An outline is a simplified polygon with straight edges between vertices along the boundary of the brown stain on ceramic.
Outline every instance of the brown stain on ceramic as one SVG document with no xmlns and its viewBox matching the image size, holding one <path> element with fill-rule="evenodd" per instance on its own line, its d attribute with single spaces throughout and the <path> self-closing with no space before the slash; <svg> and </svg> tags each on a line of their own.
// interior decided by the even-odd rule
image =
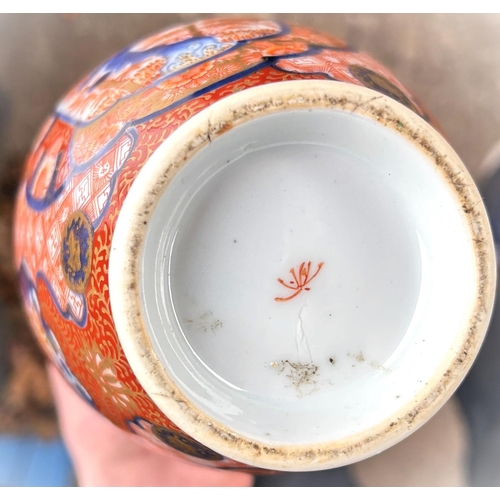
<svg viewBox="0 0 500 500">
<path fill-rule="evenodd" d="M 208 310 L 197 318 L 193 320 L 194 319 L 185 319 L 184 321 L 188 330 L 192 330 L 194 328 L 199 332 L 207 333 L 209 331 L 216 333 L 218 329 L 223 328 L 223 323 L 220 319 L 216 318 L 211 310 Z"/>
<path fill-rule="evenodd" d="M 292 386 L 296 388 L 298 396 L 301 397 L 310 394 L 316 390 L 317 379 L 319 367 L 312 362 L 306 363 L 290 361 L 287 359 L 271 363 L 272 367 L 277 370 L 278 375 L 282 373 L 288 378 L 292 385 Z"/>
</svg>

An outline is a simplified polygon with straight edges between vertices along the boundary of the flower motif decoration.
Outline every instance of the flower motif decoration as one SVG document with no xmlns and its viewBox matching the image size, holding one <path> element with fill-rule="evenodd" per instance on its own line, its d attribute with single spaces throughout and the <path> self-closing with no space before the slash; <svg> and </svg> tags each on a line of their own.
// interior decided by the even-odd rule
<svg viewBox="0 0 500 500">
<path fill-rule="evenodd" d="M 97 383 L 103 399 L 110 401 L 115 408 L 123 410 L 127 412 L 132 411 L 138 412 L 138 408 L 132 396 L 134 392 L 128 387 L 118 378 L 115 367 L 115 360 L 110 357 L 103 355 L 95 340 L 92 344 L 84 344 L 81 355 L 84 359 L 87 369 L 90 375 Z"/>
<path fill-rule="evenodd" d="M 287 297 L 276 297 L 274 301 L 281 302 L 286 302 L 296 297 L 303 291 L 310 291 L 310 287 L 306 287 L 318 274 L 323 266 L 324 262 L 319 263 L 315 272 L 311 276 L 311 261 L 307 262 L 302 262 L 296 272 L 295 268 L 291 268 L 289 272 L 290 272 L 292 278 L 287 284 L 283 279 L 279 278 L 277 280 L 281 285 L 288 289 L 293 291 L 293 293 Z"/>
</svg>

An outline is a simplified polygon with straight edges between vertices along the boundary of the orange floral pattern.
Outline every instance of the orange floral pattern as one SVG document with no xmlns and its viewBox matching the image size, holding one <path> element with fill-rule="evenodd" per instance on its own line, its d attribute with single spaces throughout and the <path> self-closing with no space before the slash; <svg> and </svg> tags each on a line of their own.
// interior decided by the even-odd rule
<svg viewBox="0 0 500 500">
<path fill-rule="evenodd" d="M 380 92 L 389 96 L 405 105 L 418 114 L 424 116 L 423 112 L 398 80 L 385 68 L 372 58 L 365 54 L 354 54 L 350 52 L 336 51 L 325 47 L 320 52 L 294 58 L 280 60 L 276 65 L 279 68 L 287 71 L 311 74 L 324 74 L 332 79 L 364 86 Z"/>
<path fill-rule="evenodd" d="M 250 40 L 279 34 L 282 30 L 279 24 L 273 21 L 269 21 L 252 19 L 235 19 L 231 20 L 225 19 L 205 19 L 194 24 L 194 29 L 204 36 L 212 36 L 224 42 L 233 42 Z"/>
</svg>

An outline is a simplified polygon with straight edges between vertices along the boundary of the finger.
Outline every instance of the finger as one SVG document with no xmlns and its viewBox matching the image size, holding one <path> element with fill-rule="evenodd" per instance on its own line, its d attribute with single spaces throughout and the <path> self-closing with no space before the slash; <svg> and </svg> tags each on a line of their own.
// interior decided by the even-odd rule
<svg viewBox="0 0 500 500">
<path fill-rule="evenodd" d="M 48 369 L 49 376 L 59 417 L 61 433 L 71 456 L 79 484 L 85 486 L 252 486 L 254 478 L 248 474 L 214 469 L 197 465 L 162 451 L 144 446 L 131 435 L 118 428 L 83 401 L 68 384 L 54 366 L 50 365 Z"/>
</svg>

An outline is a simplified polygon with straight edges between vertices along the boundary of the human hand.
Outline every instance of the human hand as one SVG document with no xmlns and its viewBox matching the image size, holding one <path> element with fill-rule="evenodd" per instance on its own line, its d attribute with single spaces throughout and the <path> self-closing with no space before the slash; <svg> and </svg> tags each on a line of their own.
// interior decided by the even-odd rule
<svg viewBox="0 0 500 500">
<path fill-rule="evenodd" d="M 132 436 L 112 424 L 80 398 L 67 383 L 54 366 L 50 365 L 48 371 L 59 418 L 60 430 L 72 460 L 79 486 L 86 486 L 229 486 L 233 487 L 252 486 L 253 478 L 250 474 L 213 469 L 197 465 L 143 445 Z"/>
</svg>

